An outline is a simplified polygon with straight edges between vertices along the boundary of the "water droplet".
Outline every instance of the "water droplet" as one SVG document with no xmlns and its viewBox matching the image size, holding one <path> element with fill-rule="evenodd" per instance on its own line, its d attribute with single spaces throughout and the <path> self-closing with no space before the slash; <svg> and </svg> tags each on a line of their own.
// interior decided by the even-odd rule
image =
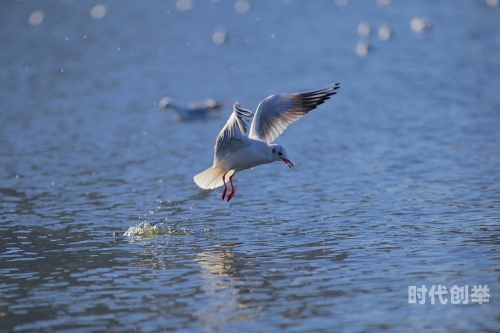
<svg viewBox="0 0 500 333">
<path fill-rule="evenodd" d="M 432 24 L 431 23 L 427 18 L 417 17 L 415 18 L 413 18 L 410 23 L 411 29 L 416 32 L 421 32 L 430 28 L 431 28 Z"/>
<path fill-rule="evenodd" d="M 213 44 L 218 45 L 220 45 L 224 43 L 226 39 L 227 31 L 224 27 L 218 26 L 220 27 L 216 27 L 212 36 L 212 40 Z"/>
<path fill-rule="evenodd" d="M 250 9 L 250 5 L 248 1 L 244 0 L 237 0 L 235 4 L 235 9 L 238 13 L 242 14 L 246 13 Z"/>
<path fill-rule="evenodd" d="M 369 42 L 361 41 L 357 44 L 356 49 L 356 54 L 359 56 L 364 56 L 367 54 L 370 47 L 371 46 L 367 43 Z"/>
<path fill-rule="evenodd" d="M 44 14 L 43 11 L 39 10 L 34 12 L 29 16 L 28 23 L 33 26 L 37 26 L 38 25 L 42 22 L 44 18 Z"/>
<path fill-rule="evenodd" d="M 389 40 L 390 39 L 392 35 L 392 31 L 388 25 L 385 24 L 381 26 L 378 31 L 378 36 L 380 40 L 385 41 Z"/>
<path fill-rule="evenodd" d="M 176 7 L 179 11 L 183 12 L 192 9 L 192 4 L 191 0 L 177 0 L 176 3 Z"/>
<path fill-rule="evenodd" d="M 90 16 L 94 19 L 102 19 L 107 13 L 107 7 L 104 5 L 95 5 L 90 11 Z"/>
<path fill-rule="evenodd" d="M 358 34 L 361 36 L 368 36 L 371 32 L 371 25 L 367 22 L 361 22 L 358 26 Z"/>
</svg>

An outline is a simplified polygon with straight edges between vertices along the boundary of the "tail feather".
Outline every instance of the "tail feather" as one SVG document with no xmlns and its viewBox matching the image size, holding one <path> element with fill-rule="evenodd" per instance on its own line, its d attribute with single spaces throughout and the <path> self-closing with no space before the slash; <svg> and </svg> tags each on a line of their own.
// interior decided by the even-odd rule
<svg viewBox="0 0 500 333">
<path fill-rule="evenodd" d="M 196 184 L 200 187 L 204 189 L 211 189 L 216 188 L 223 185 L 222 177 L 226 171 L 223 167 L 211 167 L 193 177 Z M 229 177 L 226 177 L 226 182 L 227 182 Z"/>
</svg>

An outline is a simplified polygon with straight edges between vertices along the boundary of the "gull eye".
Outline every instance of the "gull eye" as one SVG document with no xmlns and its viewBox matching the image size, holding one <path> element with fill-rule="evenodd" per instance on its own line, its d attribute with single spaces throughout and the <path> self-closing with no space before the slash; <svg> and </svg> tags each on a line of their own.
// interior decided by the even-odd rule
<svg viewBox="0 0 500 333">
<path fill-rule="evenodd" d="M 283 155 L 280 151 L 279 154 L 279 156 L 282 156 Z"/>
</svg>

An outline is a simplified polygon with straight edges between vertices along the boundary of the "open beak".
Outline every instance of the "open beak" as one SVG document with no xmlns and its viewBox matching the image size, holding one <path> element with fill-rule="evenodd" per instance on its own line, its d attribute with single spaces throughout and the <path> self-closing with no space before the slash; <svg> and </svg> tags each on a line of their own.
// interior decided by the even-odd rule
<svg viewBox="0 0 500 333">
<path fill-rule="evenodd" d="M 285 158 L 280 158 L 282 159 L 284 163 L 288 165 L 288 167 L 292 169 L 293 167 L 293 165 L 291 161 Z"/>
</svg>

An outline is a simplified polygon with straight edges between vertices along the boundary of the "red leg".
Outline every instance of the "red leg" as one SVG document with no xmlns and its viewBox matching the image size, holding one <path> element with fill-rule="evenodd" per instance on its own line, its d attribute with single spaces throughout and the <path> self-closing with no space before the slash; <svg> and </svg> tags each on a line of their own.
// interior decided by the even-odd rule
<svg viewBox="0 0 500 333">
<path fill-rule="evenodd" d="M 222 178 L 224 186 L 224 188 L 221 199 L 224 200 L 225 198 L 226 193 L 227 189 L 226 183 L 225 180 L 225 176 L 227 172 L 222 176 Z"/>
<path fill-rule="evenodd" d="M 234 175 L 234 173 L 230 176 L 229 180 L 231 185 L 231 191 L 228 196 L 227 198 L 227 202 L 229 202 L 233 196 L 235 192 L 235 189 L 233 184 L 232 179 Z"/>
</svg>

